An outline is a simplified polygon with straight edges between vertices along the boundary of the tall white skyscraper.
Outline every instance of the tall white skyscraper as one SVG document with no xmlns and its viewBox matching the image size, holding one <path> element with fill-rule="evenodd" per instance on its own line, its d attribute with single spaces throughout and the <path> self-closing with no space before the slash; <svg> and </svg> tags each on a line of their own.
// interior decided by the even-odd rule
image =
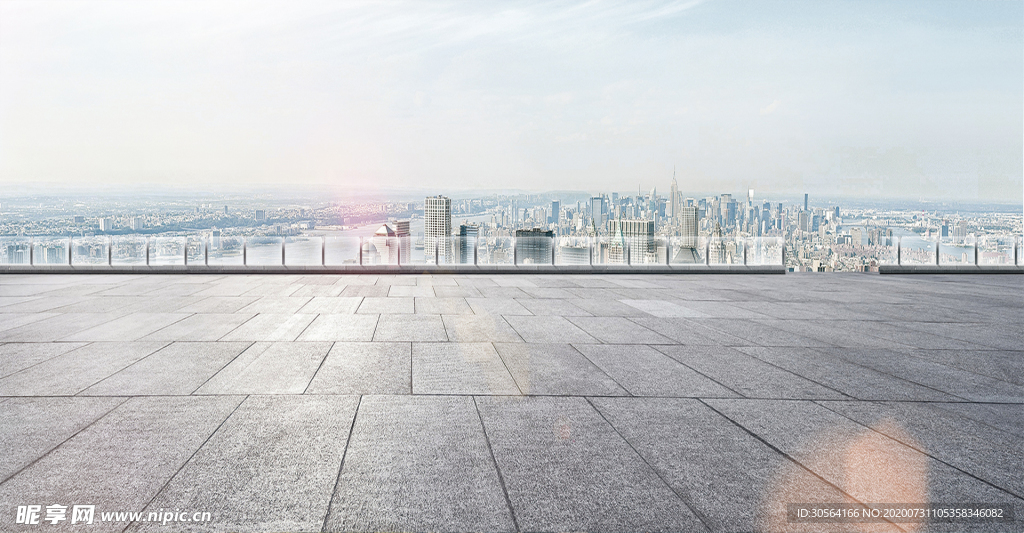
<svg viewBox="0 0 1024 533">
<path fill-rule="evenodd" d="M 451 241 L 448 237 L 452 235 L 451 216 L 451 200 L 447 197 L 439 195 L 434 197 L 426 197 L 424 207 L 424 256 L 430 262 L 444 263 L 452 259 Z"/>
</svg>

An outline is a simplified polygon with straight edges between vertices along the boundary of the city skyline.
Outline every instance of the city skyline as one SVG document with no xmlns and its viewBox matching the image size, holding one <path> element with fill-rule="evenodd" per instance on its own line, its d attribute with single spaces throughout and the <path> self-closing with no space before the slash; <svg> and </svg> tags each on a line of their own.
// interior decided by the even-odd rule
<svg viewBox="0 0 1024 533">
<path fill-rule="evenodd" d="M 610 190 L 663 185 L 676 167 L 680 184 L 688 190 L 771 190 L 780 194 L 1021 202 L 1024 163 L 1022 5 L 1018 3 L 803 3 L 685 2 L 489 5 L 403 4 L 249 4 L 245 10 L 229 3 L 52 4 L 5 2 L 0 13 L 7 23 L 0 38 L 0 181 L 8 187 L 48 183 L 78 186 L 172 184 L 191 187 L 311 184 L 346 190 L 495 187 Z"/>
</svg>

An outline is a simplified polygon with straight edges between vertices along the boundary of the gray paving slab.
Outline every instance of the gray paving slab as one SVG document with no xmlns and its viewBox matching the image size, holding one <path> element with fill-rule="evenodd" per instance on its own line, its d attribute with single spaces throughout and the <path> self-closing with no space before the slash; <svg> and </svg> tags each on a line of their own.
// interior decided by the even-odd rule
<svg viewBox="0 0 1024 533">
<path fill-rule="evenodd" d="M 417 394 L 439 394 L 516 395 L 521 393 L 509 371 L 491 343 L 470 343 L 466 342 L 445 343 L 417 342 L 412 344 L 412 393 Z"/>
<path fill-rule="evenodd" d="M 124 316 L 122 313 L 61 313 L 56 315 L 21 326 L 2 331 L 0 331 L 0 341 L 7 342 L 54 342 L 71 333 L 85 330 Z"/>
<path fill-rule="evenodd" d="M 417 297 L 415 300 L 415 314 L 422 314 L 461 315 L 474 315 L 473 311 L 464 298 L 456 297 Z"/>
<path fill-rule="evenodd" d="M 813 339 L 838 347 L 855 348 L 890 348 L 896 345 L 891 341 L 865 334 L 860 329 L 857 321 L 845 320 L 822 321 L 804 320 L 766 320 L 762 319 L 755 322 L 790 332 L 794 334 Z"/>
<path fill-rule="evenodd" d="M 380 285 L 353 285 L 347 285 L 341 293 L 341 296 L 350 297 L 387 297 L 390 286 Z"/>
<path fill-rule="evenodd" d="M 574 344 L 576 348 L 591 361 L 634 396 L 711 397 L 739 397 L 737 393 L 671 358 L 650 346 L 634 345 L 618 345 Z"/>
<path fill-rule="evenodd" d="M 746 397 L 792 399 L 849 399 L 845 395 L 832 389 L 728 347 L 688 346 L 657 345 L 659 351 L 736 392 Z"/>
<path fill-rule="evenodd" d="M 566 318 L 571 322 L 595 338 L 603 342 L 613 344 L 678 344 L 675 340 L 668 338 L 623 317 L 577 317 Z"/>
<path fill-rule="evenodd" d="M 5 377 L 14 373 L 30 367 L 72 350 L 85 346 L 86 343 L 8 343 L 0 345 L 0 378 Z"/>
<path fill-rule="evenodd" d="M 526 398 L 478 398 L 477 402 L 497 465 L 500 470 L 520 529 L 527 531 L 698 531 L 705 530 L 698 518 L 657 474 L 583 398 L 530 397 Z"/>
<path fill-rule="evenodd" d="M 357 396 L 249 396 L 147 506 L 146 512 L 164 509 L 207 509 L 214 518 L 211 522 L 184 528 L 177 524 L 169 527 L 178 530 L 240 532 L 287 531 L 320 531 L 327 512 L 358 401 Z M 137 522 L 128 531 L 167 531 L 169 526 L 156 523 Z"/>
<path fill-rule="evenodd" d="M 485 286 L 477 286 L 476 288 L 484 298 L 491 299 L 514 299 L 518 300 L 531 298 L 532 296 L 519 287 L 503 287 L 499 286 L 495 287 Z"/>
<path fill-rule="evenodd" d="M 684 345 L 714 346 L 735 345 L 745 344 L 742 340 L 717 330 L 710 329 L 702 325 L 683 318 L 673 317 L 666 318 L 652 317 L 628 317 L 631 321 Z"/>
<path fill-rule="evenodd" d="M 905 352 L 917 358 L 931 361 L 955 368 L 1007 381 L 1016 385 L 1024 385 L 1024 351 L 994 350 L 909 350 Z"/>
<path fill-rule="evenodd" d="M 663 318 L 678 317 L 700 318 L 709 316 L 707 314 L 689 308 L 679 303 L 664 300 L 644 299 L 621 299 L 620 302 L 644 312 L 647 315 Z"/>
<path fill-rule="evenodd" d="M 472 397 L 364 396 L 360 405 L 326 523 L 325 531 L 512 531 L 516 530 Z"/>
<path fill-rule="evenodd" d="M 237 311 L 240 313 L 274 313 L 281 314 L 296 313 L 312 299 L 311 297 L 293 297 L 271 296 L 264 296 L 259 298 Z"/>
<path fill-rule="evenodd" d="M 15 398 L 7 399 L 2 405 L 3 421 L 0 425 L 0 447 L 5 451 L 0 456 L 0 483 L 2 483 L 123 402 L 125 398 Z"/>
<path fill-rule="evenodd" d="M 522 339 L 501 315 L 442 315 L 448 339 L 454 342 L 522 342 Z"/>
<path fill-rule="evenodd" d="M 512 298 L 483 298 L 467 297 L 466 300 L 476 314 L 481 315 L 487 315 L 485 314 L 508 316 L 513 315 L 533 315 L 530 311 L 522 306 L 520 302 Z"/>
<path fill-rule="evenodd" d="M 942 324 L 915 322 L 905 325 L 909 328 L 955 340 L 968 346 L 968 349 L 979 349 L 1024 350 L 1024 325 L 1024 319 L 1019 317 L 1024 310 L 1018 309 L 1016 313 L 1009 313 L 1010 317 L 1017 315 L 1015 320 L 1009 317 L 1004 324 L 982 323 L 981 324 L 947 323 Z M 918 346 L 914 347 L 929 348 L 932 346 Z M 1000 316 L 1007 316 L 1004 312 Z"/>
<path fill-rule="evenodd" d="M 825 342 L 778 328 L 772 325 L 749 320 L 725 319 L 694 319 L 690 322 L 727 334 L 726 339 L 741 339 L 737 341 L 726 341 L 727 345 L 742 346 L 792 347 L 827 347 L 832 345 Z"/>
<path fill-rule="evenodd" d="M 301 341 L 369 341 L 373 339 L 374 332 L 378 323 L 378 315 L 336 314 L 320 314 L 309 324 L 297 339 Z"/>
<path fill-rule="evenodd" d="M 356 312 L 360 314 L 411 314 L 415 312 L 414 297 L 365 297 Z"/>
<path fill-rule="evenodd" d="M 42 296 L 20 297 L 6 297 L 7 302 L 0 309 L 0 317 L 6 319 L 11 318 L 8 315 L 16 313 L 42 313 L 48 311 L 56 311 L 63 312 L 62 308 L 88 300 L 88 298 L 83 296 L 71 296 L 64 295 L 60 296 Z"/>
<path fill-rule="evenodd" d="M 304 392 L 331 347 L 331 342 L 256 342 L 235 358 L 226 366 L 196 390 L 196 394 L 300 394 Z"/>
<path fill-rule="evenodd" d="M 437 315 L 382 314 L 373 337 L 374 341 L 411 342 L 418 342 L 445 341 L 449 340 L 441 317 Z"/>
<path fill-rule="evenodd" d="M 194 392 L 250 346 L 250 342 L 174 342 L 125 368 L 107 377 L 81 392 L 80 395 L 95 396 L 187 395 Z"/>
<path fill-rule="evenodd" d="M 958 369 L 938 363 L 912 356 L 910 351 L 873 350 L 867 349 L 818 349 L 825 352 L 847 360 L 899 378 L 908 381 L 939 390 L 966 400 L 987 402 L 1024 402 L 1024 387 L 1002 380 Z"/>
<path fill-rule="evenodd" d="M 722 414 L 733 420 L 860 502 L 920 503 L 925 502 L 990 502 L 1011 504 L 1017 514 L 1024 508 L 1023 501 L 1004 491 L 930 457 L 885 435 L 883 431 L 900 435 L 903 441 L 913 439 L 906 429 L 891 421 L 868 428 L 812 402 L 791 401 L 710 399 L 704 401 Z M 931 523 L 928 529 L 943 531 L 1005 531 L 1005 524 L 944 524 Z"/>
<path fill-rule="evenodd" d="M 540 315 L 561 316 L 565 317 L 574 316 L 594 316 L 591 312 L 585 310 L 573 304 L 572 301 L 580 301 L 576 299 L 532 298 L 519 300 L 520 304 L 527 309 L 534 315 L 542 316 Z"/>
<path fill-rule="evenodd" d="M 335 342 L 305 392 L 309 394 L 411 394 L 411 343 L 365 342 Z"/>
<path fill-rule="evenodd" d="M 849 501 L 841 492 L 802 469 L 792 469 L 789 479 L 780 479 L 779 472 L 790 470 L 791 464 L 785 457 L 697 400 L 668 398 L 592 398 L 592 403 L 616 429 L 701 518 L 711 531 L 772 531 L 785 523 L 787 532 L 802 529 L 796 524 L 786 524 L 786 499 L 769 497 L 784 486 L 787 494 L 800 494 L 806 503 L 841 503 Z M 812 524 L 804 530 L 845 530 L 845 525 Z"/>
<path fill-rule="evenodd" d="M 308 296 L 316 298 L 321 297 L 341 297 L 341 294 L 348 285 L 336 283 L 330 284 L 305 284 L 294 291 L 291 296 L 295 297 Z"/>
<path fill-rule="evenodd" d="M 178 311 L 188 313 L 234 313 L 256 301 L 259 298 L 255 296 L 209 296 L 198 300 L 193 303 L 181 307 Z"/>
<path fill-rule="evenodd" d="M 424 285 L 391 285 L 388 295 L 390 298 L 401 297 L 434 297 L 435 295 L 432 286 Z"/>
<path fill-rule="evenodd" d="M 482 296 L 478 289 L 471 287 L 464 287 L 456 285 L 457 286 L 434 286 L 434 292 L 436 297 L 460 297 L 458 298 L 472 297 L 481 298 Z"/>
<path fill-rule="evenodd" d="M 907 402 L 820 402 L 824 407 L 869 427 L 877 427 L 879 432 L 1001 488 L 1018 496 L 1024 495 L 1024 479 L 1020 474 L 1024 469 L 1024 449 L 1018 436 L 995 428 L 980 421 L 935 406 L 931 403 Z M 887 424 L 882 422 L 895 420 L 896 424 Z"/>
<path fill-rule="evenodd" d="M 167 345 L 167 342 L 96 342 L 70 351 L 0 379 L 0 396 L 41 396 L 74 395 Z"/>
<path fill-rule="evenodd" d="M 292 296 L 296 290 L 302 286 L 299 284 L 290 284 L 285 280 L 274 280 L 274 282 L 268 278 L 262 278 L 264 282 L 256 285 L 243 293 L 246 296 L 256 296 L 274 298 L 287 298 Z M 272 308 L 267 312 L 283 312 L 287 307 L 281 307 L 276 309 Z"/>
<path fill-rule="evenodd" d="M 627 395 L 629 394 L 613 379 L 572 346 L 568 344 L 506 343 L 495 343 L 495 347 L 522 393 L 528 395 L 555 395 L 588 396 Z"/>
<path fill-rule="evenodd" d="M 13 329 L 49 318 L 59 316 L 59 313 L 48 313 L 42 312 L 40 313 L 9 313 L 0 315 L 0 332 Z"/>
<path fill-rule="evenodd" d="M 577 297 L 566 301 L 594 316 L 614 316 L 619 317 L 648 316 L 650 315 L 641 310 L 623 303 L 617 300 L 609 298 L 587 298 Z"/>
<path fill-rule="evenodd" d="M 120 531 L 128 525 L 127 521 L 99 522 L 102 512 L 144 509 L 150 501 L 240 403 L 241 397 L 220 396 L 216 397 L 186 397 L 132 398 L 14 476 L 0 486 L 0 502 L 10 502 L 9 505 L 58 504 L 67 506 L 69 519 L 54 526 L 46 525 L 47 531 Z M 70 523 L 72 505 L 95 505 L 95 523 L 90 527 Z M 37 531 L 40 525 L 14 525 L 6 515 L 2 524 L 7 531 Z"/>
<path fill-rule="evenodd" d="M 512 326 L 522 339 L 527 342 L 546 343 L 569 342 L 594 343 L 599 341 L 564 317 L 538 316 L 518 316 L 512 315 L 503 317 Z"/>
<path fill-rule="evenodd" d="M 221 338 L 220 341 L 294 341 L 313 321 L 318 316 L 313 314 L 259 314 L 244 323 Z"/>
<path fill-rule="evenodd" d="M 1002 404 L 957 402 L 951 403 L 935 404 L 934 407 L 970 418 L 976 421 L 1024 438 L 1024 418 L 1021 414 L 1021 404 Z"/>
<path fill-rule="evenodd" d="M 256 313 L 240 313 L 195 314 L 153 332 L 141 338 L 140 340 L 171 341 L 216 341 L 254 317 Z"/>
<path fill-rule="evenodd" d="M 770 347 L 738 347 L 739 351 L 850 396 L 862 400 L 939 401 L 956 401 L 960 399 L 946 393 L 885 374 L 812 349 L 788 347 L 784 348 Z"/>
<path fill-rule="evenodd" d="M 149 334 L 189 317 L 191 315 L 180 313 L 133 313 L 88 329 L 67 335 L 60 340 L 69 341 L 131 341 L 140 339 Z"/>
</svg>

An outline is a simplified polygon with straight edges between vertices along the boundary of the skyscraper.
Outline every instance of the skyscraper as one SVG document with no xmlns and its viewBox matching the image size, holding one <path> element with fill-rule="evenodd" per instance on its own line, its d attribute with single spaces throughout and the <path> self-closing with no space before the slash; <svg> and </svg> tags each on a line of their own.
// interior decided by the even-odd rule
<svg viewBox="0 0 1024 533">
<path fill-rule="evenodd" d="M 557 227 L 560 221 L 560 202 L 557 200 L 553 200 L 551 203 L 551 209 L 550 214 L 549 221 Z"/>
<path fill-rule="evenodd" d="M 517 264 L 551 264 L 552 258 L 553 232 L 549 230 L 536 229 L 516 230 L 515 249 Z"/>
<path fill-rule="evenodd" d="M 609 234 L 616 238 L 620 235 L 628 246 L 630 261 L 635 264 L 656 262 L 656 251 L 654 239 L 655 224 L 653 220 L 625 220 L 620 219 L 609 221 Z"/>
<path fill-rule="evenodd" d="M 606 222 L 603 198 L 599 196 L 595 196 L 591 198 L 591 214 L 595 227 L 603 227 Z"/>
<path fill-rule="evenodd" d="M 674 171 L 670 192 L 670 211 L 669 215 L 672 225 L 678 225 L 679 223 L 680 209 L 679 211 L 680 203 L 680 199 L 677 182 L 675 177 L 675 173 Z"/>
<path fill-rule="evenodd" d="M 408 263 L 411 259 L 411 253 L 410 224 L 410 220 L 399 220 L 394 222 L 394 228 L 395 236 L 399 241 L 399 260 L 403 263 Z"/>
<path fill-rule="evenodd" d="M 805 193 L 804 198 L 804 211 L 807 211 L 808 209 L 808 195 L 809 194 Z"/>
<path fill-rule="evenodd" d="M 424 207 L 424 255 L 427 262 L 445 263 L 452 258 L 451 242 L 448 238 L 451 234 L 451 200 L 447 197 L 439 195 L 434 197 L 426 197 Z"/>
<path fill-rule="evenodd" d="M 680 207 L 677 216 L 679 227 L 679 233 L 682 238 L 681 242 L 681 246 L 687 248 L 692 248 L 697 246 L 698 229 L 699 225 L 697 207 Z"/>
<path fill-rule="evenodd" d="M 459 262 L 465 264 L 472 264 L 474 261 L 474 253 L 477 246 L 479 231 L 479 226 L 474 224 L 461 224 L 459 231 L 459 246 L 460 250 L 459 257 Z"/>
</svg>

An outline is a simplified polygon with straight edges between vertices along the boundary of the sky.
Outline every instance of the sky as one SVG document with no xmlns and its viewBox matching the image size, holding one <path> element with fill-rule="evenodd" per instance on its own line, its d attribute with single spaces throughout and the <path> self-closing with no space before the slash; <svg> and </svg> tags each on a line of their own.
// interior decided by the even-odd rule
<svg viewBox="0 0 1024 533">
<path fill-rule="evenodd" d="M 753 2 L 725 0 L 666 2 L 316 1 L 4 1 L 0 2 L 0 184 L 9 191 L 25 185 L 228 187 L 315 185 L 357 190 L 416 188 L 614 191 L 668 190 L 674 172 L 682 191 L 817 195 L 1022 202 L 1024 184 L 1024 1 Z"/>
</svg>

